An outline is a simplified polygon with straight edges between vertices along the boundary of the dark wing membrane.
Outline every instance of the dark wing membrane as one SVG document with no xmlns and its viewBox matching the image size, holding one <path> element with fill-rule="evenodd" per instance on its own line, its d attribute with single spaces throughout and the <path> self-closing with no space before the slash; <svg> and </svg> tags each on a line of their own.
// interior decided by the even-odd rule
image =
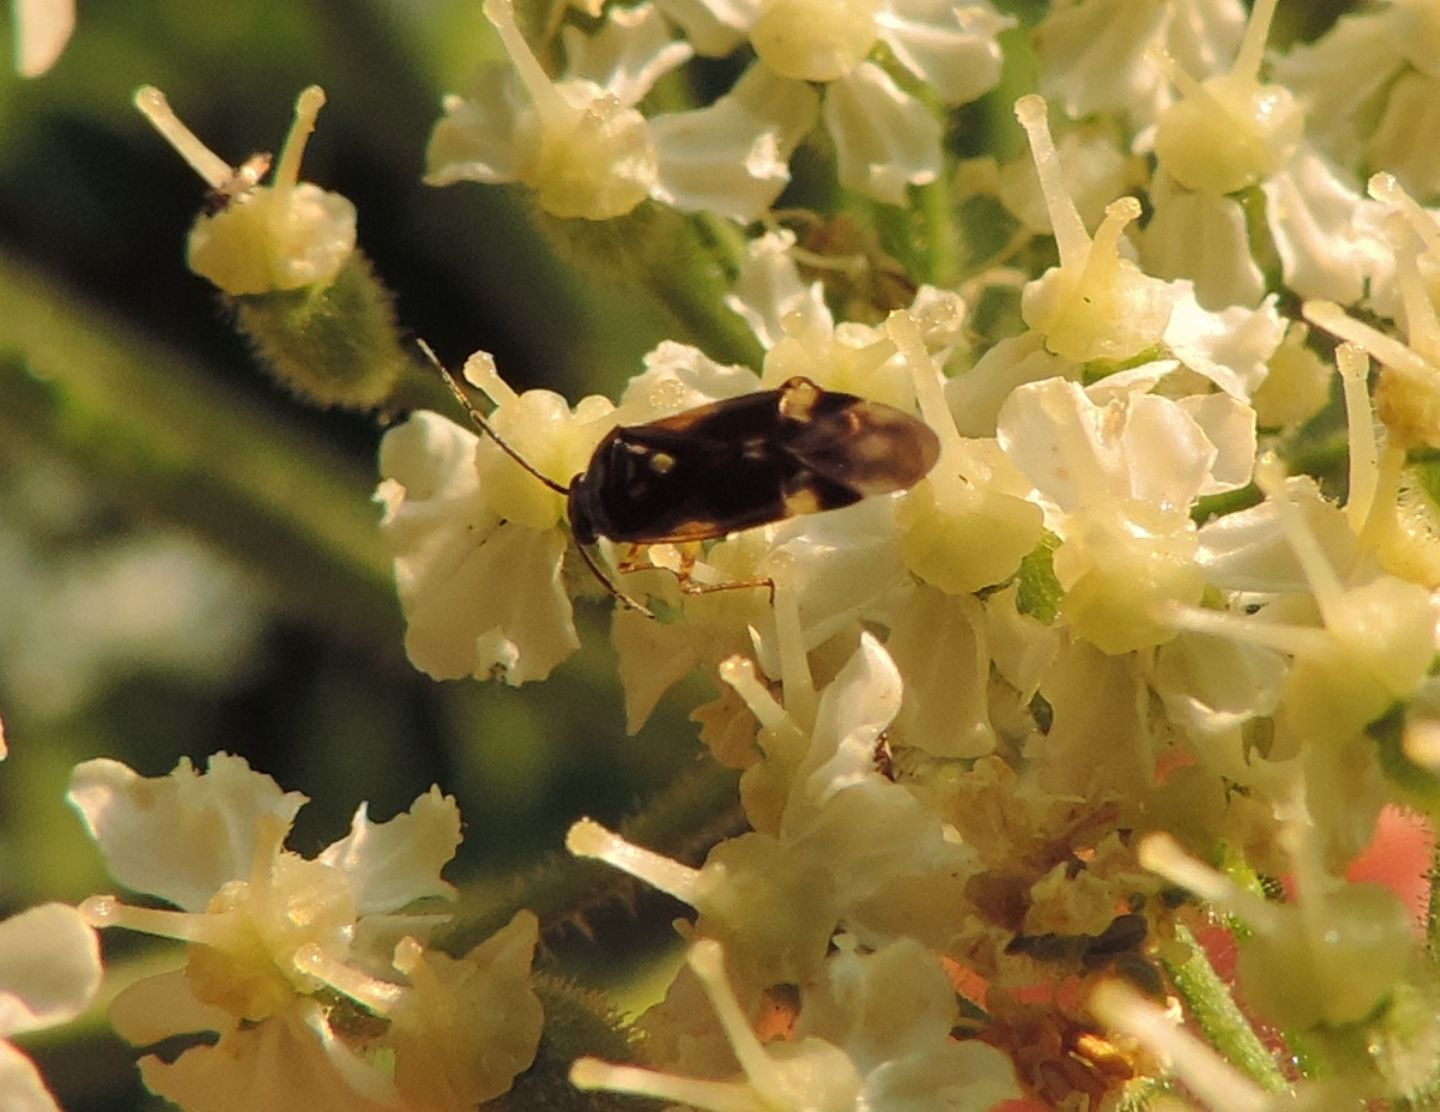
<svg viewBox="0 0 1440 1112">
<path fill-rule="evenodd" d="M 784 449 L 795 458 L 796 467 L 853 490 L 857 497 L 896 492 L 912 487 L 933 468 L 939 457 L 939 439 L 928 425 L 899 409 L 846 394 L 823 393 L 804 421 L 796 422 L 796 429 L 784 439 Z"/>
</svg>

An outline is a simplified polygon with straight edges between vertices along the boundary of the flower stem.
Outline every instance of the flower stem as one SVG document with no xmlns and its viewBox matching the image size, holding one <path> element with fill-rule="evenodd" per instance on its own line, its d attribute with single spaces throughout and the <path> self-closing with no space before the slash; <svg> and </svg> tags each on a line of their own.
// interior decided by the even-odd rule
<svg viewBox="0 0 1440 1112">
<path fill-rule="evenodd" d="M 1215 971 L 1203 949 L 1185 925 L 1177 924 L 1175 938 L 1189 948 L 1190 957 L 1182 963 L 1163 962 L 1168 976 L 1201 1031 L 1220 1054 L 1241 1072 L 1267 1091 L 1284 1093 L 1289 1087 L 1289 1083 L 1279 1068 L 1273 1055 L 1260 1039 L 1251 1024 L 1236 1004 L 1228 985 Z"/>
</svg>

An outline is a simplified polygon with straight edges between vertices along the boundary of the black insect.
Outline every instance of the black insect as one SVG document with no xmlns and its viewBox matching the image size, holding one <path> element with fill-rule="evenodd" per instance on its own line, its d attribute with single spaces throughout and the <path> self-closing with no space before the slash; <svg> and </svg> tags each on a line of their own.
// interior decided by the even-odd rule
<svg viewBox="0 0 1440 1112">
<path fill-rule="evenodd" d="M 643 544 L 699 541 L 795 516 L 845 507 L 869 496 L 909 489 L 931 470 L 939 456 L 939 439 L 926 424 L 899 409 L 850 394 L 826 391 L 806 377 L 793 377 L 779 387 L 711 403 L 641 425 L 616 427 L 600 440 L 585 470 L 565 485 L 541 474 L 497 434 L 447 372 L 446 382 L 479 427 L 540 482 L 566 496 L 572 534 L 591 571 L 626 605 L 645 610 L 613 587 L 586 549 L 600 538 Z"/>
</svg>

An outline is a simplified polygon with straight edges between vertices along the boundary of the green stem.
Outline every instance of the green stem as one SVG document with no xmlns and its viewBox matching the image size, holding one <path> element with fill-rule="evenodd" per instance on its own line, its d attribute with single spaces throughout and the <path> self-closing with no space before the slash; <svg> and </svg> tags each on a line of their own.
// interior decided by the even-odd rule
<svg viewBox="0 0 1440 1112">
<path fill-rule="evenodd" d="M 400 620 L 370 496 L 375 481 L 367 469 L 293 427 L 286 418 L 229 389 L 207 370 L 57 286 L 11 258 L 0 257 L 0 442 L 8 455 L 35 449 L 71 459 L 111 496 L 137 514 L 159 514 L 208 539 L 261 575 L 282 607 L 309 622 L 398 659 Z"/>
<path fill-rule="evenodd" d="M 943 288 L 952 289 L 960 284 L 962 273 L 960 246 L 961 238 L 955 220 L 956 211 L 951 191 L 951 184 L 954 179 L 954 160 L 947 157 L 945 169 L 935 182 L 917 189 L 917 206 L 924 226 L 925 268 L 924 281 Z"/>
<path fill-rule="evenodd" d="M 451 925 L 435 942 L 453 953 L 464 953 L 508 922 L 519 908 L 530 908 L 540 917 L 543 937 L 566 926 L 584 922 L 584 917 L 604 905 L 630 900 L 635 881 L 603 863 L 556 852 L 522 873 L 467 889 L 462 907 Z M 709 846 L 741 825 L 737 809 L 737 773 L 706 761 L 672 783 L 619 829 L 628 840 L 691 864 L 699 860 Z"/>
<path fill-rule="evenodd" d="M 1215 971 L 1204 951 L 1186 926 L 1177 923 L 1176 940 L 1189 948 L 1190 957 L 1182 963 L 1164 962 L 1167 974 L 1202 1032 L 1220 1054 L 1230 1063 L 1265 1090 L 1278 1093 L 1288 1091 L 1289 1083 L 1279 1068 L 1272 1053 L 1264 1044 L 1235 1002 L 1229 986 Z"/>
<path fill-rule="evenodd" d="M 618 284 L 628 280 L 650 294 L 688 333 L 687 338 L 713 359 L 759 367 L 764 354 L 746 323 L 723 303 L 730 292 L 743 254 L 743 236 L 727 222 L 711 218 L 688 218 L 650 203 L 626 216 L 608 221 L 563 220 L 540 213 L 536 217 L 548 237 L 577 264 L 586 269 L 598 287 L 623 296 Z"/>
</svg>

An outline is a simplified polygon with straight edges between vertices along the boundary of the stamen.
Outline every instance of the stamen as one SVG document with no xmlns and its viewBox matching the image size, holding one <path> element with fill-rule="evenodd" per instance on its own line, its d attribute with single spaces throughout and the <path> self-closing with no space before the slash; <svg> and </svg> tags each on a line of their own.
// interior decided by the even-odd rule
<svg viewBox="0 0 1440 1112">
<path fill-rule="evenodd" d="M 146 85 L 138 89 L 134 95 L 134 104 L 156 130 L 197 173 L 211 189 L 220 189 L 234 177 L 235 170 L 205 145 L 175 114 L 163 93 L 154 86 Z"/>
<path fill-rule="evenodd" d="M 1405 234 L 1396 250 L 1396 276 L 1405 310 L 1405 332 L 1409 347 L 1433 366 L 1440 360 L 1440 325 L 1419 269 L 1418 260 L 1419 252 L 1414 236 Z M 1409 225 L 1402 222 L 1402 226 L 1408 234 Z M 1397 216 L 1390 219 L 1402 220 Z"/>
<path fill-rule="evenodd" d="M 1097 231 L 1085 261 L 1084 269 L 1077 288 L 1100 285 L 1095 276 L 1102 269 L 1111 270 L 1119 256 L 1119 242 L 1125 227 L 1141 216 L 1141 208 L 1138 200 L 1130 195 L 1116 199 L 1107 205 L 1105 217 Z"/>
<path fill-rule="evenodd" d="M 687 963 L 700 981 L 724 1029 L 732 1050 L 743 1071 L 753 1087 L 763 1092 L 776 1090 L 779 1071 L 753 1031 L 725 975 L 722 949 L 719 943 L 710 939 L 702 939 L 693 945 L 687 957 Z"/>
<path fill-rule="evenodd" d="M 284 212 L 283 204 L 285 197 L 298 183 L 299 168 L 309 137 L 313 133 L 318 112 L 327 100 L 323 91 L 319 86 L 312 85 L 303 90 L 296 99 L 294 117 L 272 179 L 272 185 L 277 201 L 277 212 Z"/>
<path fill-rule="evenodd" d="M 806 732 L 815 725 L 816 693 L 805 647 L 793 575 L 789 559 L 782 554 L 772 561 L 771 577 L 775 587 L 774 617 L 780 661 L 781 678 L 787 713 Z"/>
<path fill-rule="evenodd" d="M 1231 77 L 1244 78 L 1253 81 L 1257 80 L 1263 57 L 1269 32 L 1277 6 L 1278 0 L 1255 0 L 1250 17 L 1244 31 L 1240 49 L 1231 70 Z"/>
<path fill-rule="evenodd" d="M 1349 343 L 1342 343 L 1337 350 L 1337 363 L 1342 380 L 1350 448 L 1349 463 L 1349 491 L 1345 509 L 1347 521 L 1353 534 L 1359 535 L 1372 510 L 1378 481 L 1379 455 L 1372 410 L 1367 388 L 1369 360 L 1364 351 Z"/>
<path fill-rule="evenodd" d="M 492 354 L 484 351 L 476 351 L 466 361 L 462 370 L 462 375 L 469 383 L 482 391 L 497 408 L 513 404 L 518 400 L 518 395 L 503 379 L 499 374 Z"/>
<path fill-rule="evenodd" d="M 1237 1071 L 1217 1053 L 1179 1025 L 1170 1013 L 1121 982 L 1109 979 L 1095 987 L 1087 1001 L 1089 1008 L 1109 1028 L 1136 1040 L 1157 1056 L 1167 1059 L 1176 1074 L 1207 1108 L 1232 1110 L 1236 1112 L 1261 1112 L 1270 1105 L 1265 1093 Z"/>
<path fill-rule="evenodd" d="M 570 1078 L 572 1085 L 584 1091 L 608 1091 L 649 1097 L 669 1103 L 704 1109 L 714 1112 L 767 1112 L 767 1106 L 755 1097 L 748 1086 L 742 1083 L 684 1078 L 636 1067 L 609 1063 L 593 1058 L 580 1058 L 571 1065 Z"/>
<path fill-rule="evenodd" d="M 557 126 L 572 110 L 556 90 L 549 76 L 540 64 L 521 32 L 515 17 L 514 4 L 509 0 L 487 0 L 484 9 L 485 16 L 495 28 L 518 76 L 528 92 L 537 112 L 548 128 Z"/>
<path fill-rule="evenodd" d="M 1313 300 L 1303 303 L 1302 312 L 1306 319 L 1336 336 L 1368 350 L 1381 362 L 1398 370 L 1410 371 L 1422 375 L 1433 373 L 1434 369 L 1427 361 L 1409 347 L 1369 325 L 1349 317 L 1340 306 L 1331 301 Z"/>
<path fill-rule="evenodd" d="M 1190 856 L 1169 834 L 1155 833 L 1142 838 L 1137 848 L 1137 858 L 1142 867 L 1193 893 L 1202 899 L 1225 909 L 1244 920 L 1255 930 L 1279 930 L 1283 924 L 1282 914 L 1260 897 L 1238 885 L 1223 874 Z"/>
<path fill-rule="evenodd" d="M 566 847 L 574 856 L 600 860 L 694 907 L 701 873 L 647 849 L 635 845 L 590 819 L 580 819 L 567 832 Z"/>
<path fill-rule="evenodd" d="M 885 329 L 910 370 L 921 415 L 940 440 L 942 455 L 948 455 L 953 464 L 963 457 L 964 443 L 945 398 L 936 369 L 914 318 L 905 310 L 895 310 L 888 316 Z"/>
<path fill-rule="evenodd" d="M 297 950 L 291 960 L 295 968 L 378 1013 L 387 1016 L 406 991 L 405 987 L 372 977 L 334 957 L 316 943 L 309 943 Z"/>
<path fill-rule="evenodd" d="M 112 895 L 89 897 L 79 905 L 79 911 L 90 925 L 97 928 L 119 927 L 160 937 L 198 944 L 215 944 L 223 931 L 219 929 L 225 916 L 136 907 L 122 903 Z"/>
<path fill-rule="evenodd" d="M 1045 100 L 1036 94 L 1029 94 L 1018 99 L 1014 107 L 1015 114 L 1027 136 L 1056 240 L 1062 268 L 1081 268 L 1091 248 L 1091 242 L 1074 202 L 1065 185 L 1063 173 L 1046 118 L 1047 108 Z"/>
<path fill-rule="evenodd" d="M 1290 498 L 1286 488 L 1284 467 L 1276 457 L 1268 453 L 1257 462 L 1254 472 L 1256 484 L 1274 504 L 1288 544 L 1300 564 L 1326 624 L 1333 625 L 1338 619 L 1338 608 L 1344 595 L 1344 588 L 1314 534 L 1306 524 L 1298 508 Z"/>
<path fill-rule="evenodd" d="M 719 667 L 720 678 L 737 692 L 764 729 L 774 732 L 798 728 L 783 706 L 778 702 L 764 685 L 759 682 L 754 661 L 746 657 L 735 655 L 722 662 Z"/>
<path fill-rule="evenodd" d="M 1368 192 L 1371 197 L 1392 207 L 1402 214 L 1413 231 L 1425 244 L 1430 254 L 1440 261 L 1440 224 L 1407 193 L 1392 174 L 1385 172 L 1373 174 L 1368 183 Z"/>
</svg>

